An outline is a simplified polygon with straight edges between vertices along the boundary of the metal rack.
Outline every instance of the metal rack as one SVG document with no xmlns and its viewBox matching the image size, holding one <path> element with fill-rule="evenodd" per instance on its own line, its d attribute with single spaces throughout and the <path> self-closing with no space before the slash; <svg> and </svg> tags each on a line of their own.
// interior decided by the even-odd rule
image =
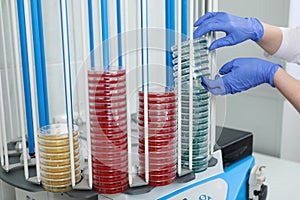
<svg viewBox="0 0 300 200">
<path fill-rule="evenodd" d="M 74 190 L 93 190 L 93 171 L 91 131 L 90 107 L 88 95 L 88 70 L 108 72 L 113 66 L 126 71 L 126 100 L 127 108 L 126 119 L 127 123 L 126 127 L 128 147 L 128 172 L 129 187 L 133 188 L 149 185 L 149 172 L 150 168 L 149 157 L 149 115 L 149 97 L 151 85 L 159 85 L 165 87 L 167 92 L 177 90 L 177 121 L 182 122 L 182 42 L 188 41 L 190 54 L 189 65 L 189 80 L 193 80 L 194 64 L 193 22 L 206 12 L 217 10 L 217 0 L 212 1 L 196 0 L 167 0 L 158 4 L 163 7 L 158 9 L 165 15 L 164 27 L 153 25 L 153 2 L 146 0 L 125 1 L 91 0 L 78 2 L 74 1 L 58 0 L 52 8 L 46 9 L 51 3 L 38 0 L 20 0 L 14 1 L 0 0 L 0 23 L 3 65 L 0 76 L 0 101 L 1 136 L 0 145 L 1 167 L 9 174 L 13 168 L 23 167 L 25 180 L 30 183 L 41 184 L 41 168 L 38 138 L 40 129 L 45 126 L 61 122 L 67 125 L 70 151 L 70 161 L 71 185 Z M 138 113 L 138 90 L 143 91 L 144 130 L 143 134 L 145 157 L 145 178 L 141 178 L 136 170 L 134 154 L 134 140 L 135 134 L 133 113 Z M 179 179 L 193 170 L 193 121 L 189 120 L 189 168 L 182 169 L 181 122 L 177 126 L 177 167 L 176 171 Z M 85 172 L 80 183 L 76 182 L 74 153 L 73 128 L 75 124 L 79 126 L 80 133 L 86 146 L 81 152 L 82 156 L 81 169 Z M 209 145 L 208 158 L 213 154 L 215 141 L 215 123 L 216 119 L 215 98 L 210 95 L 209 106 L 208 137 Z M 176 89 L 173 75 L 172 53 L 171 49 L 176 43 L 178 47 L 178 80 Z M 59 74 L 54 74 L 50 66 L 54 68 L 49 51 L 53 52 L 53 46 L 59 50 Z M 216 75 L 215 52 L 208 53 L 210 76 Z M 53 23 L 59 23 L 58 29 L 54 31 L 50 29 L 49 17 L 54 10 Z M 193 119 L 193 95 L 189 95 L 189 119 Z M 51 88 L 57 80 L 60 84 L 59 90 L 55 94 Z M 17 154 L 21 158 L 15 163 L 11 163 L 11 156 Z M 193 94 L 193 81 L 189 81 L 189 94 Z M 53 32 L 57 33 L 55 46 L 51 41 Z M 210 33 L 207 37 L 208 44 L 216 37 Z M 157 64 L 153 55 L 165 58 Z M 12 151 L 8 148 L 12 143 L 19 146 Z M 156 42 L 153 38 L 158 36 L 165 38 Z M 161 70 L 161 78 L 156 77 L 157 70 Z M 11 24 L 8 28 L 4 29 L 6 23 Z M 6 137 L 12 133 L 16 133 L 10 138 Z M 5 52 L 8 48 L 12 52 Z M 35 173 L 31 171 L 35 166 Z M 9 40 L 5 41 L 8 34 Z M 13 76 L 11 80 L 9 73 Z"/>
</svg>

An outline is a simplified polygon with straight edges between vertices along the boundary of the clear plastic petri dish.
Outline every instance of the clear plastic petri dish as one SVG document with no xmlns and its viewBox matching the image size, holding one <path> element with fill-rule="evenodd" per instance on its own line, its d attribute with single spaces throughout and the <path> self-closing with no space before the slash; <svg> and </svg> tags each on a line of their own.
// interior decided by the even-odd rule
<svg viewBox="0 0 300 200">
<path fill-rule="evenodd" d="M 124 137 L 124 138 L 112 140 L 108 139 L 104 140 L 92 140 L 91 143 L 93 145 L 106 147 L 107 146 L 117 146 L 124 145 L 126 143 L 127 145 L 127 137 Z"/>
<path fill-rule="evenodd" d="M 106 92 L 115 91 L 126 90 L 126 82 L 120 82 L 116 84 L 94 84 L 90 83 L 88 84 L 88 88 L 89 92 L 96 92 L 94 93 L 101 92 Z"/>
<path fill-rule="evenodd" d="M 88 84 L 97 84 L 101 85 L 110 84 L 117 84 L 126 82 L 126 76 L 120 76 L 122 77 L 105 78 L 97 77 L 99 78 L 95 77 L 88 77 Z"/>
<path fill-rule="evenodd" d="M 193 130 L 192 128 L 193 132 L 196 131 L 196 132 L 199 131 L 203 130 L 208 128 L 208 124 L 202 124 L 198 125 L 193 125 Z M 189 126 L 183 125 L 182 126 L 182 130 L 185 131 L 189 131 Z"/>
<path fill-rule="evenodd" d="M 39 140 L 45 140 L 43 141 L 52 140 L 61 140 L 68 139 L 69 137 L 68 126 L 65 124 L 51 124 L 53 125 L 48 125 L 40 128 L 38 136 Z M 73 137 L 77 137 L 78 135 L 78 127 L 75 125 L 73 125 Z"/>
<path fill-rule="evenodd" d="M 123 127 L 127 125 L 127 120 L 120 121 L 110 122 L 103 122 L 103 123 L 100 121 L 96 121 L 90 120 L 90 126 L 94 128 L 100 128 L 104 130 L 109 129 L 120 129 L 120 127 Z"/>
<path fill-rule="evenodd" d="M 41 178 L 43 179 L 45 178 L 50 180 L 51 179 L 64 179 L 71 178 L 71 174 L 70 170 L 69 172 L 51 172 L 53 173 L 45 172 L 41 171 Z M 78 176 L 80 176 L 81 171 L 80 169 L 76 169 L 75 171 L 75 175 Z"/>
<path fill-rule="evenodd" d="M 176 94 L 173 92 L 165 92 L 168 90 L 165 88 L 159 88 L 157 90 L 159 91 L 155 92 L 149 92 L 148 94 L 148 98 L 165 98 L 176 97 Z M 144 93 L 143 91 L 139 91 L 139 98 L 143 98 L 142 99 L 144 98 Z M 155 91 L 155 88 L 154 89 Z"/>
<path fill-rule="evenodd" d="M 129 185 L 128 184 L 117 188 L 108 188 L 110 189 L 98 187 L 95 183 L 94 185 L 94 191 L 102 194 L 114 194 L 121 193 L 125 191 L 129 188 Z"/>
<path fill-rule="evenodd" d="M 125 178 L 121 180 L 113 181 L 113 179 L 108 179 L 108 177 L 106 181 L 100 181 L 102 182 L 98 181 L 94 180 L 93 179 L 94 185 L 95 186 L 103 188 L 117 188 L 121 186 L 125 185 L 129 183 L 128 178 Z"/>
<path fill-rule="evenodd" d="M 122 77 L 126 75 L 126 71 L 124 70 L 113 70 L 105 72 L 101 71 L 92 70 L 88 70 L 88 77 L 91 78 L 97 78 L 101 79 L 112 78 Z"/>
<path fill-rule="evenodd" d="M 152 123 L 157 123 L 172 122 L 176 122 L 177 120 L 177 119 L 176 115 L 170 116 L 149 116 L 148 114 L 148 122 L 150 123 L 154 122 Z M 139 115 L 138 118 L 139 119 L 137 120 L 144 121 L 144 115 Z"/>
<path fill-rule="evenodd" d="M 52 166 L 66 166 L 70 165 L 71 162 L 70 159 L 50 159 L 40 158 L 40 161 L 41 165 Z M 78 155 L 74 157 L 74 162 L 78 162 L 80 159 L 79 155 Z"/>
<path fill-rule="evenodd" d="M 192 143 L 195 144 L 200 143 L 206 141 L 207 143 L 208 138 L 208 134 L 204 134 L 206 135 L 202 135 L 201 137 L 193 137 L 192 139 Z M 188 144 L 189 142 L 189 137 L 188 137 L 184 135 L 183 135 L 181 139 L 181 142 L 184 143 Z"/>
<path fill-rule="evenodd" d="M 120 140 L 127 138 L 127 134 L 122 132 L 123 133 L 111 133 L 113 134 L 95 133 L 91 132 L 91 140 L 95 140 L 99 141 L 104 140 L 104 141 L 111 140 L 111 141 Z"/>
<path fill-rule="evenodd" d="M 89 98 L 89 102 L 92 103 L 110 104 L 117 103 L 121 103 L 125 101 L 126 103 L 126 96 L 124 95 L 117 96 L 103 97 L 99 96 L 101 97 L 94 95 L 96 96 L 90 96 Z"/>
<path fill-rule="evenodd" d="M 193 40 L 192 41 L 194 45 L 200 45 L 204 43 L 205 45 L 207 42 L 207 38 L 203 36 L 203 37 L 198 38 Z M 191 42 L 190 40 L 187 40 L 181 43 L 182 50 L 184 48 L 188 48 Z M 171 47 L 171 51 L 173 51 L 173 52 L 178 50 L 178 45 L 178 44 Z"/>
<path fill-rule="evenodd" d="M 63 186 L 55 186 L 44 184 L 42 183 L 44 189 L 49 192 L 57 193 L 61 193 L 68 192 L 72 190 L 73 190 L 72 186 L 68 184 L 69 185 Z"/>
<path fill-rule="evenodd" d="M 128 171 L 128 164 L 127 162 L 119 163 L 103 163 L 101 164 L 92 162 L 92 168 L 93 174 L 98 174 L 96 175 L 104 176 L 109 174 L 110 175 L 118 175 L 129 172 Z"/>
<path fill-rule="evenodd" d="M 54 166 L 56 167 L 45 165 L 40 165 L 41 171 L 47 172 L 50 173 L 68 172 L 71 170 L 71 165 L 69 164 L 70 165 L 58 166 Z M 80 162 L 75 162 L 75 169 L 76 169 L 80 168 Z"/>
<path fill-rule="evenodd" d="M 126 114 L 127 112 L 127 111 L 126 107 L 124 107 L 120 109 L 111 109 L 107 110 L 107 109 L 102 110 L 90 109 L 89 110 L 90 115 L 107 116 L 113 116 L 117 115 Z"/>
<path fill-rule="evenodd" d="M 148 110 L 162 110 L 169 111 L 173 109 L 176 109 L 177 105 L 177 103 L 171 103 L 169 104 L 148 104 Z M 144 110 L 144 105 L 143 103 L 139 103 L 139 108 L 140 110 Z"/>
<path fill-rule="evenodd" d="M 61 153 L 48 153 L 40 152 L 40 158 L 46 159 L 46 160 L 48 159 L 55 160 L 70 159 L 70 154 L 69 152 Z M 75 157 L 79 155 L 79 149 L 75 149 L 74 151 L 74 155 Z"/>
<path fill-rule="evenodd" d="M 100 145 L 102 146 L 94 145 L 93 142 L 91 148 L 93 152 L 102 153 L 100 152 L 105 153 L 109 153 L 122 152 L 126 150 L 127 150 L 127 142 L 124 143 L 120 145 Z"/>
<path fill-rule="evenodd" d="M 40 138 L 38 142 L 40 146 L 51 147 L 69 146 L 69 139 L 57 140 L 58 141 L 54 140 L 50 140 L 41 139 Z M 78 138 L 76 137 L 73 138 L 73 143 L 75 143 L 75 144 L 79 142 Z"/>
<path fill-rule="evenodd" d="M 117 121 L 121 121 L 122 122 L 127 120 L 127 116 L 126 113 L 121 115 L 107 116 L 100 116 L 90 115 L 90 120 L 95 122 L 104 123 L 109 123 Z"/>
<path fill-rule="evenodd" d="M 124 173 L 122 174 L 117 176 L 113 176 L 110 174 L 107 175 L 109 176 L 100 176 L 96 174 L 93 174 L 93 179 L 94 181 L 105 182 L 112 181 L 110 182 L 115 182 L 120 181 L 126 179 L 128 179 L 128 174 Z"/>
<path fill-rule="evenodd" d="M 39 145 L 39 148 L 40 152 L 49 153 L 63 153 L 68 152 L 70 151 L 70 147 L 68 146 L 59 146 L 55 147 L 43 146 Z M 74 150 L 75 150 L 79 148 L 79 142 L 73 144 Z"/>
<path fill-rule="evenodd" d="M 199 80 L 203 77 L 209 77 L 210 75 L 210 73 L 208 72 L 204 72 L 206 73 L 198 74 L 193 74 L 193 80 Z M 182 76 L 182 82 L 189 82 L 190 78 L 189 79 L 189 74 L 187 75 Z M 176 83 L 178 79 L 176 75 L 174 78 L 175 82 Z"/>
</svg>

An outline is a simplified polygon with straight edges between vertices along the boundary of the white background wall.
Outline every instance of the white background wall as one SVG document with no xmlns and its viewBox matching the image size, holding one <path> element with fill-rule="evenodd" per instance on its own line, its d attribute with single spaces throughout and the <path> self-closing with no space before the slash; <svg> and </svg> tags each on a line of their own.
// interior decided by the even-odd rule
<svg viewBox="0 0 300 200">
<path fill-rule="evenodd" d="M 230 127 L 251 131 L 254 133 L 254 150 L 258 152 L 264 153 L 290 160 L 300 162 L 300 157 L 299 155 L 300 147 L 299 143 L 300 139 L 300 119 L 299 115 L 295 109 L 277 90 L 265 85 L 256 88 L 244 93 L 218 98 L 218 123 Z M 234 1 L 219 0 L 219 7 L 220 11 L 225 11 L 236 15 L 248 17 L 256 17 L 265 22 L 273 25 L 295 27 L 300 25 L 300 12 L 299 14 L 300 1 L 296 0 L 292 0 L 288 1 L 284 0 L 266 0 L 262 1 L 256 0 L 252 1 L 242 0 L 232 0 Z M 224 48 L 218 51 L 218 64 L 220 67 L 226 62 L 234 58 L 247 56 L 265 58 L 261 49 L 252 42 L 247 42 L 236 46 Z M 280 63 L 286 67 L 287 72 L 294 76 L 296 79 L 300 80 L 300 68 L 297 64 L 286 63 L 272 58 L 271 61 Z"/>
<path fill-rule="evenodd" d="M 281 156 L 282 158 L 300 162 L 300 157 L 298 152 L 300 152 L 300 147 L 299 143 L 300 139 L 300 119 L 299 114 L 291 104 L 285 99 L 284 104 L 283 117 L 282 135 L 281 148 Z M 292 27 L 300 26 L 300 15 L 299 11 L 300 5 L 300 1 L 296 0 L 290 0 L 289 26 Z M 286 70 L 297 79 L 300 80 L 300 66 L 295 64 L 287 63 L 286 66 Z"/>
</svg>

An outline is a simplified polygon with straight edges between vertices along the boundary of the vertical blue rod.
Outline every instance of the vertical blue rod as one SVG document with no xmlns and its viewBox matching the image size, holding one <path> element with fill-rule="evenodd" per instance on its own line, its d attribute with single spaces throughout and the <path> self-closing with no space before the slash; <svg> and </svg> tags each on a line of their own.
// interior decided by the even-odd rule
<svg viewBox="0 0 300 200">
<path fill-rule="evenodd" d="M 171 48 L 175 43 L 175 1 L 173 0 L 166 0 L 166 6 L 165 4 L 166 12 L 165 10 L 166 30 L 166 84 L 168 89 L 171 90 L 172 90 L 174 86 L 173 71 L 172 59 Z"/>
<path fill-rule="evenodd" d="M 40 50 L 40 42 L 39 27 L 38 16 L 37 1 L 35 0 L 31 0 L 31 8 L 33 36 L 34 54 L 35 61 L 36 77 L 37 97 L 38 102 L 39 122 L 40 127 L 42 127 L 46 125 L 45 113 L 44 96 L 43 85 L 44 83 L 42 75 L 41 53 Z"/>
<path fill-rule="evenodd" d="M 46 125 L 48 125 L 50 124 L 49 117 L 48 96 L 47 79 L 45 55 L 44 44 L 44 39 L 43 26 L 42 9 L 41 0 L 37 0 L 38 17 L 39 27 L 40 44 L 41 60 L 42 75 L 43 83 L 44 99 L 45 115 L 45 119 Z"/>
<path fill-rule="evenodd" d="M 28 60 L 27 44 L 26 39 L 26 31 L 25 22 L 24 7 L 23 0 L 17 0 L 18 10 L 18 15 L 20 34 L 20 43 L 21 49 L 23 76 L 24 88 L 25 100 L 26 114 L 26 118 L 28 134 L 28 142 L 29 154 L 32 155 L 34 154 L 34 134 L 33 130 L 32 111 L 32 107 L 30 93 L 29 71 Z"/>
<path fill-rule="evenodd" d="M 61 21 L 62 39 L 62 50 L 63 56 L 64 72 L 67 71 L 64 69 L 69 68 L 69 75 L 70 85 L 66 85 L 66 73 L 64 73 L 65 93 L 65 95 L 67 95 L 66 92 L 69 86 L 70 92 L 70 98 L 71 96 L 70 102 L 71 112 L 71 116 L 69 116 L 68 111 L 68 106 L 67 97 L 66 100 L 66 104 L 67 122 L 68 122 L 69 117 L 72 118 L 72 124 L 73 122 L 73 111 L 72 104 L 73 106 L 72 97 L 72 78 L 71 74 L 70 57 L 70 49 L 69 40 L 70 42 L 69 35 L 69 30 L 68 17 L 65 19 L 67 19 L 66 24 L 66 30 L 67 36 L 68 50 L 67 50 L 69 55 L 68 58 L 68 66 L 65 65 L 66 61 L 65 60 L 65 52 L 63 47 L 65 42 L 64 40 L 63 33 L 64 35 L 63 23 L 62 18 L 63 20 L 62 13 L 62 0 L 60 0 L 60 13 Z M 66 15 L 69 16 L 68 13 L 68 8 L 66 5 Z"/>
<path fill-rule="evenodd" d="M 108 36 L 109 38 L 108 29 L 109 28 L 108 21 L 108 5 L 107 0 L 101 0 L 101 17 L 102 29 L 102 33 L 103 51 L 103 62 L 105 71 L 108 71 L 109 69 L 109 45 Z"/>
<path fill-rule="evenodd" d="M 93 26 L 93 13 L 92 4 L 92 0 L 88 0 L 88 10 L 89 26 L 90 47 L 91 61 L 91 68 L 93 71 L 95 66 L 94 49 L 94 37 L 93 33 L 94 35 Z"/>
<path fill-rule="evenodd" d="M 188 29 L 188 0 L 182 0 L 182 27 L 181 26 L 182 32 L 182 41 L 185 41 L 187 39 Z"/>
<path fill-rule="evenodd" d="M 118 39 L 118 59 L 119 69 L 122 69 L 123 64 L 122 61 L 122 29 L 121 12 L 121 0 L 117 0 L 117 23 Z"/>
</svg>

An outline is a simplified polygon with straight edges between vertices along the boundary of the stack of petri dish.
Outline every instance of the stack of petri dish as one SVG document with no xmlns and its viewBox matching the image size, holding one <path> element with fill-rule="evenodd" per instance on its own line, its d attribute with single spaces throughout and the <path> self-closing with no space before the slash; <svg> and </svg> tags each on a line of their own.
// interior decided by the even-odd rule
<svg viewBox="0 0 300 200">
<path fill-rule="evenodd" d="M 181 143 L 182 149 L 182 164 L 183 168 L 189 168 L 189 147 L 192 148 L 192 168 L 194 172 L 200 172 L 206 170 L 208 166 L 208 135 L 209 99 L 209 95 L 207 91 L 201 87 L 193 85 L 193 101 L 192 124 L 193 124 L 192 131 L 192 147 L 189 146 L 189 122 L 190 118 L 189 113 L 189 87 L 183 84 L 182 93 L 182 118 L 181 123 L 182 129 L 181 133 L 182 137 Z"/>
<path fill-rule="evenodd" d="M 198 80 L 202 78 L 200 77 L 206 77 L 210 75 L 208 56 L 207 39 L 204 37 L 203 37 L 193 40 L 194 52 L 194 57 L 193 76 L 193 80 Z M 181 53 L 181 73 L 182 81 L 183 83 L 189 81 L 190 75 L 190 45 L 190 41 L 186 41 L 181 44 L 182 48 Z M 175 84 L 177 83 L 178 75 L 178 46 L 176 45 L 171 48 L 172 52 L 173 59 L 172 62 L 174 66 L 174 74 Z"/>
<path fill-rule="evenodd" d="M 182 85 L 181 94 L 182 103 L 181 118 L 182 116 L 181 125 L 181 141 L 182 167 L 188 169 L 189 169 L 189 149 L 192 148 L 192 168 L 194 172 L 201 172 L 206 170 L 208 166 L 208 150 L 209 104 L 209 94 L 203 87 L 201 84 L 201 77 L 208 77 L 210 73 L 208 65 L 209 64 L 208 60 L 207 41 L 205 37 L 203 37 L 193 40 L 194 50 L 194 55 L 193 78 L 193 100 L 193 110 L 190 117 L 189 109 L 190 85 L 190 41 L 186 41 L 182 43 L 181 68 Z M 177 88 L 178 76 L 178 46 L 172 46 L 174 70 L 175 87 Z M 189 123 L 192 119 L 192 146 L 189 145 L 189 129 L 190 131 Z"/>
<path fill-rule="evenodd" d="M 53 124 L 41 128 L 38 137 L 40 166 L 41 172 L 41 178 L 42 184 L 45 190 L 51 192 L 66 192 L 72 190 L 71 171 L 71 162 L 70 153 L 69 136 L 68 129 L 67 125 L 59 124 Z M 75 126 L 73 126 L 73 138 L 74 156 L 75 176 L 75 180 L 77 184 L 81 178 L 80 159 L 79 151 L 78 128 Z"/>
<path fill-rule="evenodd" d="M 150 92 L 148 95 L 148 138 L 149 172 L 149 186 L 162 186 L 170 184 L 175 180 L 176 174 L 176 133 L 177 129 L 176 108 L 176 96 L 174 92 L 166 92 L 160 93 Z M 145 128 L 144 101 L 144 93 L 139 91 L 139 112 L 138 116 L 139 136 L 139 160 L 140 164 L 139 173 L 141 177 L 145 178 L 145 136 L 144 132 Z"/>
<path fill-rule="evenodd" d="M 94 191 L 105 194 L 111 194 L 123 192 L 127 190 L 129 186 L 128 173 L 128 154 L 127 131 L 126 89 L 126 75 L 125 70 L 118 70 L 109 72 L 89 71 L 88 74 L 89 102 L 91 140 L 92 156 L 93 180 Z"/>
</svg>

